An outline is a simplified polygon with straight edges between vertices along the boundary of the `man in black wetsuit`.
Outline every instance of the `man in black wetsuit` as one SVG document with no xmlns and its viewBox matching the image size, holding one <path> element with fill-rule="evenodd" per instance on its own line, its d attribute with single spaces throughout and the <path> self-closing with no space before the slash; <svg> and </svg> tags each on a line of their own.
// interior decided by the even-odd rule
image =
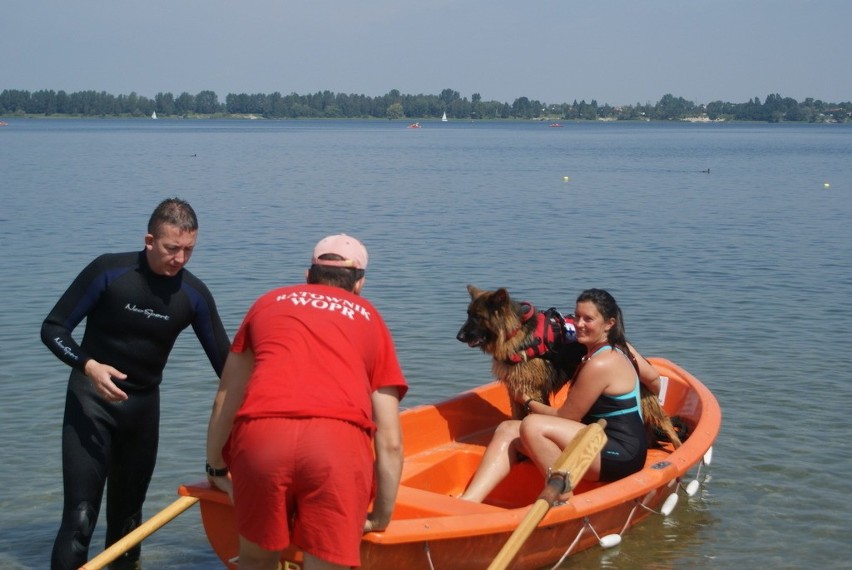
<svg viewBox="0 0 852 570">
<path fill-rule="evenodd" d="M 106 546 L 112 544 L 141 523 L 141 510 L 155 465 L 159 425 L 159 386 L 168 356 L 180 332 L 191 324 L 218 376 L 229 350 L 229 340 L 208 288 L 185 268 L 196 242 L 198 226 L 196 214 L 187 202 L 175 198 L 162 201 L 150 216 L 144 251 L 100 255 L 79 274 L 42 324 L 41 339 L 51 351 L 72 368 L 67 390 L 62 442 L 64 504 L 62 522 L 52 551 L 52 569 L 78 569 L 85 561 L 107 479 L 107 517 Z M 136 547 L 117 560 L 111 568 L 138 568 L 141 549 Z M 81 344 L 76 343 L 71 333 L 85 317 L 87 321 Z"/>
</svg>

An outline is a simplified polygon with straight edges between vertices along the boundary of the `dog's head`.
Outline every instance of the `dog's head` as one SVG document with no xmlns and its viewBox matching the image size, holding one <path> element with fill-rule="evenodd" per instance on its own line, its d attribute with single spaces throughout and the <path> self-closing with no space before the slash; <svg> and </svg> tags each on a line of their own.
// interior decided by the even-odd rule
<svg viewBox="0 0 852 570">
<path fill-rule="evenodd" d="M 506 289 L 502 288 L 492 291 L 481 290 L 471 284 L 467 288 L 471 298 L 467 312 L 467 319 L 458 332 L 456 339 L 473 347 L 480 347 L 485 353 L 494 354 L 495 350 L 495 344 L 501 336 L 502 331 L 505 339 L 506 332 L 518 324 L 515 306 Z"/>
</svg>

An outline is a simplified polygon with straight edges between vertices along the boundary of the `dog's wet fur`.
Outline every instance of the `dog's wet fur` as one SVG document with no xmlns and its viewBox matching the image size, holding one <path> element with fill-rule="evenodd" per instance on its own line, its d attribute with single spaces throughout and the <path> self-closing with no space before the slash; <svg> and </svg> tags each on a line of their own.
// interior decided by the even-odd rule
<svg viewBox="0 0 852 570">
<path fill-rule="evenodd" d="M 531 398 L 544 403 L 549 403 L 551 394 L 555 393 L 570 379 L 585 353 L 585 347 L 576 343 L 562 343 L 544 358 L 533 358 L 517 363 L 510 361 L 511 356 L 521 351 L 521 347 L 528 343 L 535 331 L 535 318 L 523 322 L 524 306 L 512 299 L 505 288 L 489 291 L 479 289 L 472 285 L 467 285 L 471 299 L 467 312 L 467 319 L 457 334 L 457 339 L 471 347 L 477 347 L 492 357 L 492 374 L 506 385 L 512 405 L 512 417 L 519 419 L 526 415 L 522 405 L 515 400 L 515 392 L 522 393 L 525 399 Z"/>
<path fill-rule="evenodd" d="M 549 405 L 551 395 L 556 392 L 571 379 L 586 353 L 586 347 L 576 342 L 557 343 L 545 356 L 514 362 L 510 358 L 528 345 L 535 331 L 536 319 L 523 320 L 525 308 L 522 304 L 513 300 L 505 288 L 489 291 L 468 284 L 467 288 L 471 298 L 467 312 L 467 318 L 457 334 L 457 339 L 471 347 L 477 347 L 492 357 L 492 372 L 494 377 L 506 385 L 513 418 L 520 419 L 525 415 L 524 405 L 516 401 L 515 394 L 522 393 L 526 401 L 529 397 Z M 681 446 L 681 441 L 670 419 L 660 405 L 657 397 L 642 384 L 641 389 L 642 412 L 648 431 L 650 446 L 659 445 L 657 441 L 671 441 L 675 448 Z"/>
</svg>

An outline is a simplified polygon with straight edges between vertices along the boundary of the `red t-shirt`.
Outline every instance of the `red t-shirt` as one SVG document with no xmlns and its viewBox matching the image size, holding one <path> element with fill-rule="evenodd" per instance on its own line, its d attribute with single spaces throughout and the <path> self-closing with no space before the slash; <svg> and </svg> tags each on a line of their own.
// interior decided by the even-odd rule
<svg viewBox="0 0 852 570">
<path fill-rule="evenodd" d="M 231 351 L 240 352 L 251 348 L 255 357 L 255 365 L 248 384 L 244 401 L 236 417 L 236 421 L 268 417 L 325 417 L 349 421 L 373 433 L 371 393 L 383 387 L 396 386 L 401 400 L 407 390 L 407 384 L 401 370 L 390 334 L 382 318 L 370 302 L 360 296 L 332 286 L 304 284 L 273 290 L 260 297 L 249 310 L 233 341 Z"/>
</svg>

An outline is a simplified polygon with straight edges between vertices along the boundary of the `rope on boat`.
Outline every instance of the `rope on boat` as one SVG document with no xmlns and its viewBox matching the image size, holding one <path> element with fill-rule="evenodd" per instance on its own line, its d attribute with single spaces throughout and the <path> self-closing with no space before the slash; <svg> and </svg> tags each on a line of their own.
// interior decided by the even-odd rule
<svg viewBox="0 0 852 570">
<path fill-rule="evenodd" d="M 549 569 L 554 570 L 560 566 L 576 546 L 586 530 L 590 530 L 598 540 L 600 546 L 605 549 L 619 545 L 623 535 L 629 527 L 636 510 L 640 507 L 652 513 L 666 517 L 671 514 L 678 502 L 678 490 L 682 489 L 690 497 L 695 495 L 702 483 L 708 480 L 707 475 L 702 481 L 700 477 L 702 468 L 705 464 L 709 465 L 712 454 L 712 446 L 699 463 L 695 478 L 684 487 L 680 477 L 676 478 L 676 488 L 667 498 L 659 511 L 651 508 L 638 499 L 634 499 L 634 505 L 619 533 L 600 536 L 591 523 L 588 517 L 584 517 L 583 525 L 570 545 L 554 566 Z"/>
<path fill-rule="evenodd" d="M 426 552 L 427 561 L 429 565 L 430 570 L 435 570 L 435 569 L 431 556 L 431 552 L 430 547 L 428 542 L 424 542 L 423 547 L 425 554 Z"/>
<path fill-rule="evenodd" d="M 568 556 L 579 541 L 579 540 L 587 528 L 591 528 L 594 533 L 594 529 L 592 528 L 588 517 L 584 517 L 584 523 L 574 540 L 562 556 L 557 562 L 550 570 L 554 570 L 555 569 L 562 564 L 562 563 Z"/>
</svg>

